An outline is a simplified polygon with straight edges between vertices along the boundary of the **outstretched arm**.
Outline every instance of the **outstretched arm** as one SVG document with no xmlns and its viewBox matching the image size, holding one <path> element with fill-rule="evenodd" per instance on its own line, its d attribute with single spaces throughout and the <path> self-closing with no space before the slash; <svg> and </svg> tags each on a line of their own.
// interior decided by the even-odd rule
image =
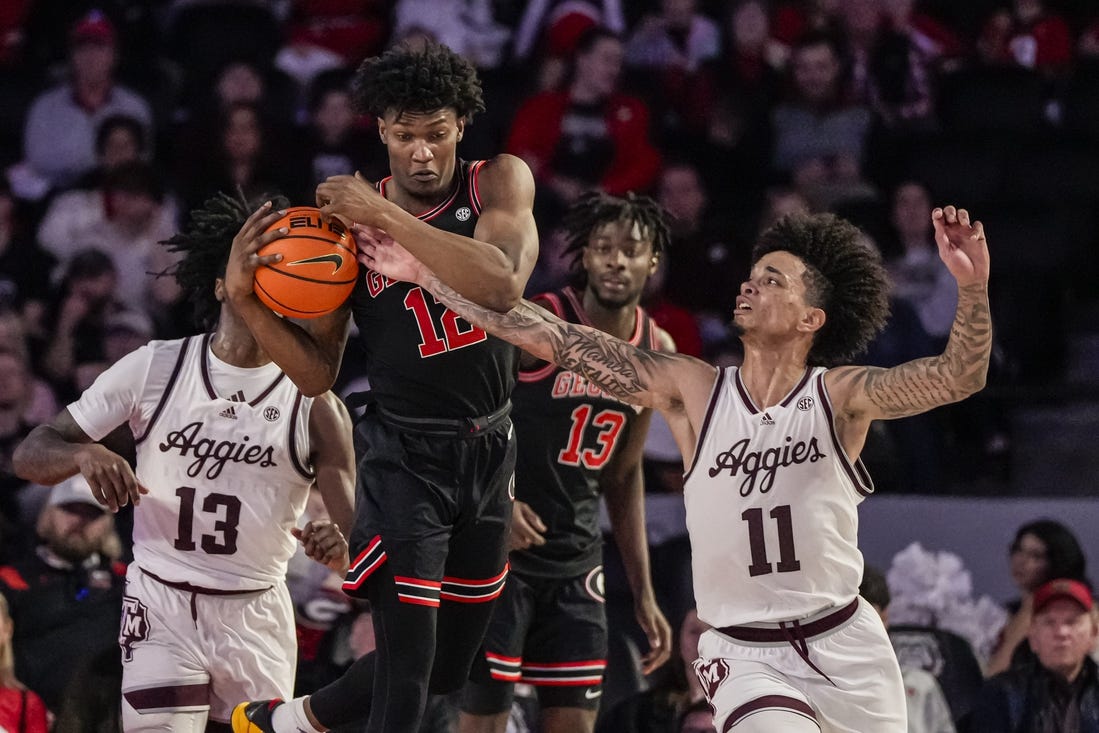
<svg viewBox="0 0 1099 733">
<path fill-rule="evenodd" d="M 892 368 L 844 367 L 831 370 L 827 377 L 829 390 L 839 411 L 855 421 L 902 418 L 963 399 L 984 388 L 992 346 L 992 328 L 988 297 L 989 255 L 983 227 L 980 222 L 971 223 L 967 210 L 947 206 L 932 213 L 939 254 L 958 282 L 959 294 L 956 315 L 945 350 L 937 356 L 918 359 Z"/>
<path fill-rule="evenodd" d="M 543 360 L 552 362 L 581 375 L 611 395 L 628 403 L 668 411 L 681 411 L 684 403 L 680 387 L 694 370 L 708 373 L 708 383 L 712 382 L 714 368 L 690 357 L 639 348 L 597 329 L 564 321 L 542 308 L 524 300 L 507 313 L 499 313 L 479 306 L 455 292 L 429 272 L 421 285 L 433 293 L 440 302 L 471 323 Z"/>
</svg>

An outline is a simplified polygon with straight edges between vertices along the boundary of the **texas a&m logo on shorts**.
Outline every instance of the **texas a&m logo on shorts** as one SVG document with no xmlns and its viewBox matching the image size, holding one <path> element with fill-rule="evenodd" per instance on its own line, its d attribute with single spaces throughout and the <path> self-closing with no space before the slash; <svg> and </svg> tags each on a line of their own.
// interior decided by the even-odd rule
<svg viewBox="0 0 1099 733">
<path fill-rule="evenodd" d="M 132 661 L 132 645 L 137 642 L 145 640 L 148 636 L 149 628 L 147 607 L 136 598 L 124 595 L 122 606 L 122 616 L 119 637 L 119 644 L 123 653 L 123 661 Z"/>
</svg>

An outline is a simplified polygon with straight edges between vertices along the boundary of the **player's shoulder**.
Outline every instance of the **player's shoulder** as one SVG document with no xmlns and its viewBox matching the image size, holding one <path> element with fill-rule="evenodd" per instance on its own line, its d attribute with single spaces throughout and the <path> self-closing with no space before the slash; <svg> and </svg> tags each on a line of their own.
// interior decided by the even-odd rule
<svg viewBox="0 0 1099 733">
<path fill-rule="evenodd" d="M 483 190 L 487 186 L 490 192 L 497 189 L 503 192 L 518 187 L 529 186 L 533 189 L 534 179 L 529 167 L 522 158 L 508 153 L 502 153 L 485 160 L 477 172 L 479 188 Z"/>
</svg>

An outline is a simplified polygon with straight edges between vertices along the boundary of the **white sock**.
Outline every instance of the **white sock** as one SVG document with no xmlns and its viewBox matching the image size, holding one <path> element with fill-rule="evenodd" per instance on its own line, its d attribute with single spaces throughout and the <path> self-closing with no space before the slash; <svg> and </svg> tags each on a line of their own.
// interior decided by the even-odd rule
<svg viewBox="0 0 1099 733">
<path fill-rule="evenodd" d="M 306 698 L 300 697 L 289 701 L 277 707 L 272 714 L 272 725 L 276 733 L 325 733 L 326 729 L 314 727 L 307 717 L 304 706 Z"/>
</svg>

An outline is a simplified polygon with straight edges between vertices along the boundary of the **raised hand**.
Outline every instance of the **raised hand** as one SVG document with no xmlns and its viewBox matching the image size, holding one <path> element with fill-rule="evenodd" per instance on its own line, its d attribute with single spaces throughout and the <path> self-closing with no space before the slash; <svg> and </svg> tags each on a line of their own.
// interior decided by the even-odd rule
<svg viewBox="0 0 1099 733">
<path fill-rule="evenodd" d="M 141 495 L 149 493 L 147 488 L 139 484 L 128 462 L 121 456 L 102 445 L 95 443 L 90 443 L 81 447 L 74 455 L 74 460 L 80 472 L 87 481 L 96 500 L 114 513 L 132 501 L 135 506 L 139 504 Z"/>
<path fill-rule="evenodd" d="M 337 525 L 327 519 L 310 520 L 302 529 L 294 528 L 290 531 L 302 544 L 307 555 L 312 559 L 322 564 L 337 573 L 345 574 L 349 566 L 349 550 L 347 542 Z"/>
<path fill-rule="evenodd" d="M 227 263 L 224 281 L 226 293 L 231 301 L 249 297 L 254 293 L 254 274 L 258 267 L 275 263 L 283 259 L 281 254 L 261 256 L 257 255 L 258 250 L 286 234 L 288 229 L 283 227 L 271 232 L 265 231 L 286 212 L 283 210 L 272 210 L 272 202 L 267 202 L 249 216 L 233 240 Z"/>
<path fill-rule="evenodd" d="M 324 216 L 337 218 L 349 227 L 358 224 L 377 227 L 382 223 L 381 214 L 393 206 L 376 188 L 359 173 L 353 175 L 340 175 L 330 177 L 318 185 L 316 191 L 316 202 Z"/>
<path fill-rule="evenodd" d="M 955 278 L 960 288 L 969 285 L 987 283 L 989 276 L 989 254 L 983 226 L 979 220 L 971 223 L 968 211 L 964 209 L 956 209 L 953 205 L 934 209 L 932 213 L 932 219 L 940 257 Z"/>
</svg>

